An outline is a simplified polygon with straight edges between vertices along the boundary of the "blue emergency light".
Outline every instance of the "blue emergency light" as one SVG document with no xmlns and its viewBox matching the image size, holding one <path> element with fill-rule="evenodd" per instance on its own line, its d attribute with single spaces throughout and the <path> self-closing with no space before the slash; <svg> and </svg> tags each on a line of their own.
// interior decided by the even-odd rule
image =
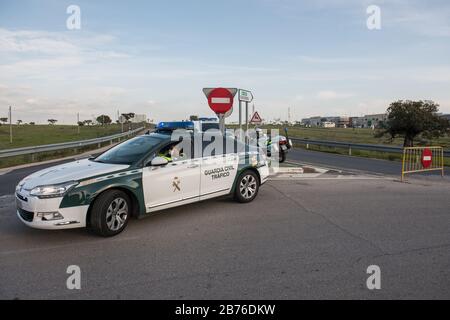
<svg viewBox="0 0 450 320">
<path fill-rule="evenodd" d="M 176 122 L 159 122 L 157 126 L 156 127 L 157 130 L 162 131 L 171 131 L 179 129 L 192 130 L 194 129 L 194 123 L 190 121 L 180 121 Z"/>
</svg>

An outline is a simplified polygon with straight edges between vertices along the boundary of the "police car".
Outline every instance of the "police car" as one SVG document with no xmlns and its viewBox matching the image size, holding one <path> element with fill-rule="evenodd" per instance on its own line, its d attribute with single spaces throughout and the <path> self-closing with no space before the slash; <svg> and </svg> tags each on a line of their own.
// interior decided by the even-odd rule
<svg viewBox="0 0 450 320">
<path fill-rule="evenodd" d="M 87 227 L 101 236 L 112 236 L 122 232 L 131 217 L 143 217 L 160 210 L 226 195 L 232 195 L 239 202 L 245 203 L 254 200 L 258 193 L 259 187 L 267 181 L 269 170 L 264 155 L 257 151 L 229 136 L 217 136 L 217 131 L 213 134 L 194 132 L 192 122 L 161 123 L 155 132 L 133 138 L 115 146 L 94 158 L 85 159 L 55 166 L 34 173 L 21 180 L 16 188 L 17 215 L 22 222 L 31 227 L 42 229 L 59 229 Z M 168 154 L 177 148 L 179 152 Z"/>
</svg>

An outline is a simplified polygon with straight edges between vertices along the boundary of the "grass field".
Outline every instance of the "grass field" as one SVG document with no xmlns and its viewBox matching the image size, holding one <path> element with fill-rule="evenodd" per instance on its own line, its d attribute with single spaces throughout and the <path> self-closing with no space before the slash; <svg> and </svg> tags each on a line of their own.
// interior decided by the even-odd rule
<svg viewBox="0 0 450 320">
<path fill-rule="evenodd" d="M 387 141 L 387 138 L 374 138 L 375 131 L 368 129 L 334 128 L 312 128 L 288 127 L 289 137 L 305 138 L 317 140 L 339 141 L 366 144 L 377 144 L 393 146 L 403 146 L 403 138 L 398 138 L 391 142 Z M 373 158 L 395 161 L 401 161 L 402 155 L 395 153 L 387 153 L 353 149 L 351 154 L 354 156 Z M 450 148 L 450 137 L 446 136 L 439 139 L 428 141 L 420 138 L 415 141 L 416 146 L 426 145 L 441 146 L 448 151 Z M 309 148 L 311 150 L 348 155 L 348 148 L 340 148 L 320 146 L 310 145 Z M 282 135 L 285 135 L 284 131 L 284 127 L 274 126 L 264 126 L 265 129 L 278 129 Z M 450 158 L 444 158 L 444 164 L 450 167 Z M 304 148 L 306 145 L 297 145 L 296 147 Z"/>
<path fill-rule="evenodd" d="M 112 135 L 121 132 L 121 125 L 113 124 L 106 126 L 86 126 L 80 127 L 80 134 L 77 133 L 77 126 L 63 125 L 13 125 L 13 143 L 10 145 L 9 134 L 9 126 L 4 125 L 0 126 L 0 150 L 7 149 L 56 143 L 83 140 Z M 31 154 L 0 159 L 0 168 L 5 168 L 17 165 L 48 160 L 61 158 L 76 155 L 100 147 L 96 144 L 91 146 L 40 153 L 32 155 Z M 132 129 L 144 126 L 142 124 L 131 124 Z M 109 141 L 99 145 L 102 147 L 109 145 Z M 128 130 L 128 125 L 124 125 L 124 130 Z"/>
<path fill-rule="evenodd" d="M 41 145 L 64 142 L 83 140 L 111 135 L 121 132 L 121 126 L 117 124 L 113 124 L 105 126 L 84 126 L 80 127 L 80 134 L 77 133 L 77 126 L 65 125 L 13 125 L 13 143 L 10 145 L 9 134 L 9 126 L 5 125 L 0 126 L 0 149 L 8 149 L 21 147 Z M 128 129 L 128 127 L 124 125 L 124 129 Z"/>
<path fill-rule="evenodd" d="M 290 127 L 289 126 L 288 131 L 290 137 L 305 138 L 320 140 L 336 141 L 340 141 L 356 143 L 379 144 L 395 146 L 403 146 L 403 138 L 397 138 L 391 143 L 387 141 L 387 137 L 379 138 L 375 138 L 374 135 L 375 131 L 370 129 L 333 128 L 312 128 Z M 415 145 L 419 146 L 422 145 L 430 145 L 441 146 L 445 149 L 450 149 L 450 137 L 446 136 L 439 139 L 428 141 L 419 138 L 415 141 Z M 284 128 L 271 126 L 262 127 L 268 129 L 275 128 L 280 130 L 280 134 L 284 135 Z"/>
</svg>

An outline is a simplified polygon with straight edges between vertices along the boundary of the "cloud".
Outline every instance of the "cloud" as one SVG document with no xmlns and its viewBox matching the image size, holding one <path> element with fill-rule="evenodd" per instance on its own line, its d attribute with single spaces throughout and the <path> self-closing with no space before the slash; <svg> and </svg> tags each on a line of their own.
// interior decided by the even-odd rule
<svg viewBox="0 0 450 320">
<path fill-rule="evenodd" d="M 318 92 L 316 97 L 320 100 L 329 100 L 342 99 L 349 98 L 354 96 L 354 94 L 350 93 L 339 93 L 335 91 L 327 90 L 323 91 L 320 91 Z"/>
<path fill-rule="evenodd" d="M 298 57 L 301 61 L 309 63 L 326 64 L 334 64 L 351 63 L 366 62 L 370 61 L 370 60 L 366 58 L 354 57 L 326 57 L 312 56 L 300 55 L 302 56 L 298 56 Z"/>
</svg>

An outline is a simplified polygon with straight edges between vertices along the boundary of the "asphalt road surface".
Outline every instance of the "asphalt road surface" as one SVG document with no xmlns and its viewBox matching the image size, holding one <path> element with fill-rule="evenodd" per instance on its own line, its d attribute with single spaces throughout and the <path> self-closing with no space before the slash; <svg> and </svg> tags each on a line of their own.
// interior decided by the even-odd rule
<svg viewBox="0 0 450 320">
<path fill-rule="evenodd" d="M 23 169 L 0 176 L 0 185 L 8 191 L 0 197 L 0 299 L 78 299 L 82 298 L 121 299 L 307 299 L 327 298 L 348 299 L 450 299 L 450 187 L 446 180 L 416 180 L 403 184 L 392 178 L 358 175 L 331 175 L 330 179 L 289 179 L 282 181 L 270 181 L 262 187 L 256 200 L 249 204 L 238 204 L 227 198 L 212 200 L 164 211 L 142 220 L 132 220 L 122 234 L 113 238 L 99 238 L 82 229 L 59 231 L 34 230 L 23 225 L 15 215 L 13 190 L 15 183 L 34 169 Z M 70 290 L 66 288 L 67 269 L 71 264 L 81 267 L 81 290 Z M 381 270 L 381 290 L 369 290 L 366 285 L 367 267 L 377 265 Z"/>
<path fill-rule="evenodd" d="M 397 177 L 401 175 L 401 162 L 397 161 L 391 161 L 352 156 L 306 150 L 297 148 L 298 149 L 291 150 L 288 154 L 288 160 L 292 160 L 317 165 L 338 168 L 346 170 L 368 172 L 368 173 L 377 174 L 397 176 Z M 432 172 L 423 174 L 413 176 L 420 179 L 423 176 L 429 177 L 433 176 L 440 177 L 440 172 Z M 445 171 L 446 176 L 450 176 L 450 168 L 447 167 Z"/>
</svg>

